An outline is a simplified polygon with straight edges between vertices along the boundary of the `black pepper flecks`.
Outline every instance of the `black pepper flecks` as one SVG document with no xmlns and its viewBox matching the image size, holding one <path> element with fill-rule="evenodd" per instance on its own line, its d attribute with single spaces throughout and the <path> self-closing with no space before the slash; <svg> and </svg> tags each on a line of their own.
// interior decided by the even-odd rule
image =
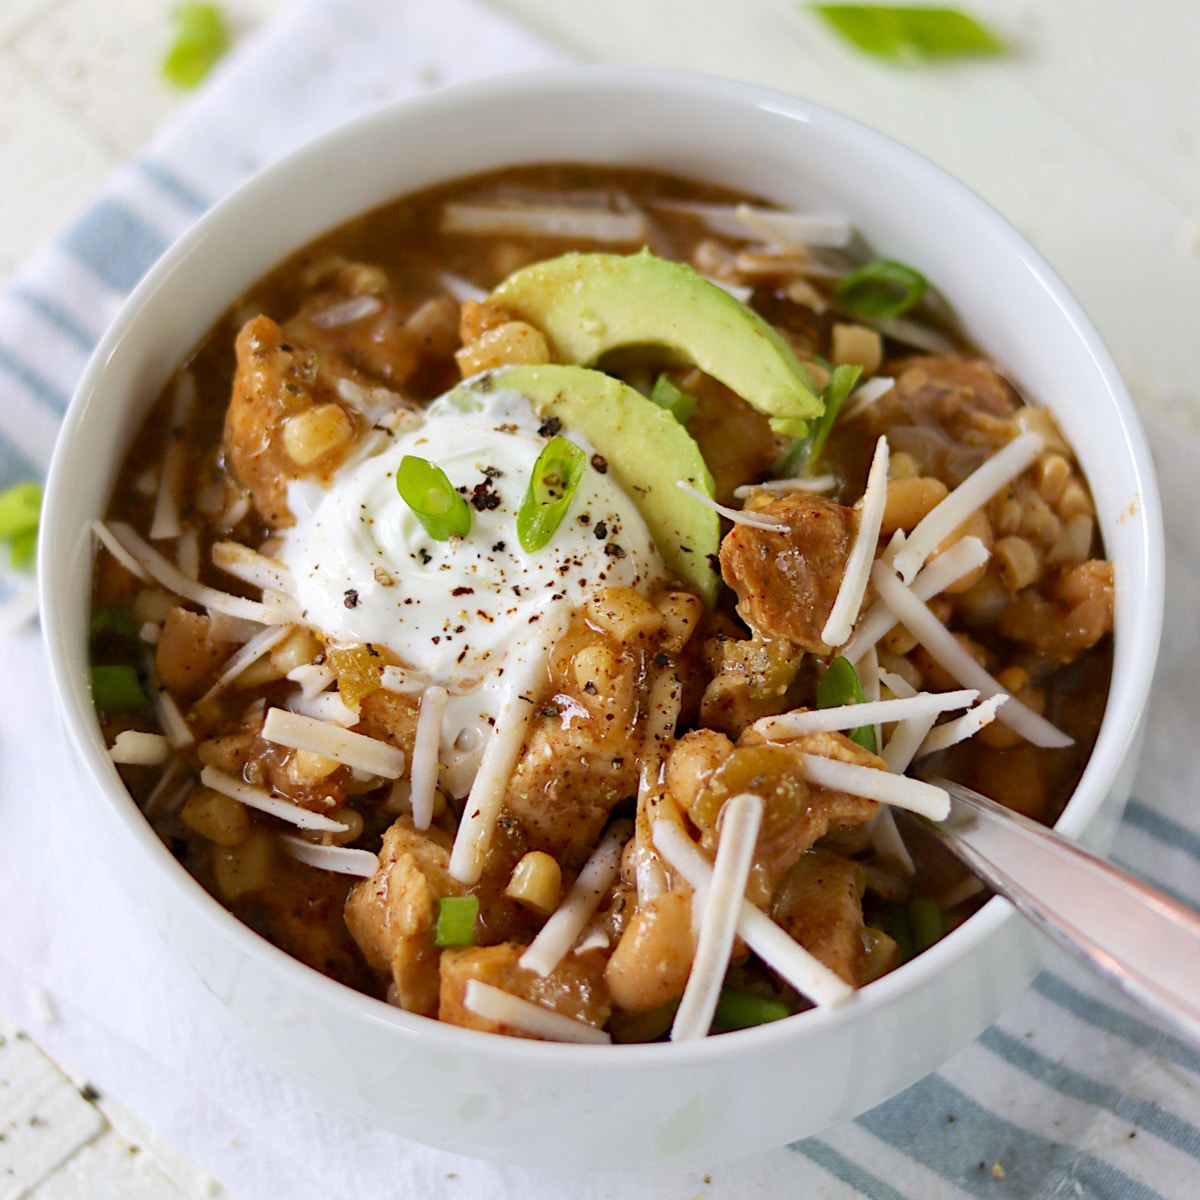
<svg viewBox="0 0 1200 1200">
<path fill-rule="evenodd" d="M 594 534 L 597 540 L 603 540 L 607 537 L 608 533 L 607 523 L 602 520 L 595 525 Z"/>
<path fill-rule="evenodd" d="M 477 511 L 493 510 L 501 505 L 501 498 L 495 490 L 493 482 L 493 476 L 487 475 L 485 470 L 486 478 L 474 487 L 470 496 L 470 502 Z"/>
<path fill-rule="evenodd" d="M 592 455 L 590 462 L 592 467 L 600 474 L 606 474 L 608 469 L 608 462 L 606 458 L 597 453 Z"/>
<path fill-rule="evenodd" d="M 623 559 L 626 555 L 626 551 L 618 543 L 610 542 L 605 545 L 605 555 L 616 559 Z"/>
<path fill-rule="evenodd" d="M 542 421 L 538 429 L 539 435 L 547 438 L 551 438 L 559 434 L 562 428 L 562 423 L 559 418 L 551 416 Z"/>
<path fill-rule="evenodd" d="M 359 595 L 356 589 L 351 588 L 345 591 L 343 600 L 344 606 L 348 609 L 354 609 L 359 604 Z"/>
</svg>

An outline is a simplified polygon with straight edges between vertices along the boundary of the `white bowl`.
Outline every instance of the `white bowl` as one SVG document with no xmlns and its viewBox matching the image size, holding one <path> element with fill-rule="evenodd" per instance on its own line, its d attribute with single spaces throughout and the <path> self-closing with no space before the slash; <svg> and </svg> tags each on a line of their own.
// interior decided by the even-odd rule
<svg viewBox="0 0 1200 1200">
<path fill-rule="evenodd" d="M 918 265 L 954 307 L 967 334 L 1056 415 L 1092 483 L 1107 552 L 1115 560 L 1118 596 L 1112 689 L 1096 748 L 1058 828 L 1103 848 L 1128 794 L 1159 635 L 1163 594 L 1160 515 L 1150 460 L 1129 399 L 1098 336 L 1067 290 L 1032 248 L 974 194 L 913 153 L 868 128 L 792 97 L 707 78 L 621 69 L 589 68 L 503 78 L 450 90 L 375 113 L 311 145 L 260 175 L 209 213 L 149 272 L 99 346 L 69 410 L 48 485 L 41 552 L 42 618 L 63 719 L 95 788 L 82 805 L 113 871 L 205 984 L 281 1064 L 393 1131 L 460 1152 L 528 1163 L 605 1167 L 709 1162 L 783 1144 L 871 1107 L 928 1073 L 976 1036 L 1027 983 L 1038 965 L 1042 945 L 1005 903 L 996 900 L 920 957 L 864 989 L 845 1006 L 691 1044 L 580 1047 L 497 1037 L 415 1017 L 331 982 L 262 940 L 205 893 L 163 846 L 124 790 L 99 734 L 87 684 L 87 618 L 92 554 L 88 522 L 103 514 L 129 439 L 168 375 L 241 291 L 309 238 L 389 199 L 454 177 L 509 164 L 569 160 L 646 166 L 738 187 L 793 206 L 847 215 L 878 251 Z"/>
</svg>

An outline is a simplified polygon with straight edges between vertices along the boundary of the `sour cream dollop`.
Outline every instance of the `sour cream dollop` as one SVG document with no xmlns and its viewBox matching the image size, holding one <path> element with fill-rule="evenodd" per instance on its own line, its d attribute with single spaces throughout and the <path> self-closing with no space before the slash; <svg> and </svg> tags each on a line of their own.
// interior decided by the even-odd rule
<svg viewBox="0 0 1200 1200">
<path fill-rule="evenodd" d="M 506 648 L 519 639 L 550 603 L 580 604 L 595 589 L 610 586 L 642 586 L 666 574 L 641 514 L 583 439 L 562 430 L 585 449 L 590 460 L 565 516 L 548 545 L 530 554 L 521 549 L 515 521 L 536 461 L 552 432 L 522 394 L 506 388 L 475 396 L 475 412 L 438 400 L 420 424 L 402 429 L 381 451 L 341 469 L 327 490 L 292 484 L 288 500 L 297 523 L 285 533 L 279 556 L 290 570 L 304 617 L 334 641 L 385 646 L 434 681 L 459 691 L 479 685 L 499 664 Z M 466 538 L 432 539 L 396 490 L 395 473 L 405 454 L 420 456 L 439 466 L 471 506 L 472 525 Z"/>
</svg>

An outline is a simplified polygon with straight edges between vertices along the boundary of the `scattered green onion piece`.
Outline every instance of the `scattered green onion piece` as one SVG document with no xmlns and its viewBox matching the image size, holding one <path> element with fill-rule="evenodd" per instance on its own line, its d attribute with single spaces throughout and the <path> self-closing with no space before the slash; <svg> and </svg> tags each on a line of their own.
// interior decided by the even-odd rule
<svg viewBox="0 0 1200 1200">
<path fill-rule="evenodd" d="M 210 3 L 181 3 L 173 11 L 175 29 L 174 40 L 162 63 L 162 71 L 168 81 L 182 88 L 192 88 L 199 84 L 229 48 L 231 41 L 227 22 L 220 6 Z"/>
<path fill-rule="evenodd" d="M 714 1016 L 714 1024 L 719 1028 L 728 1030 L 748 1028 L 784 1018 L 792 1014 L 789 1008 L 783 1001 L 725 988 L 720 992 Z"/>
<path fill-rule="evenodd" d="M 908 921 L 912 932 L 914 953 L 919 953 L 931 946 L 940 939 L 943 933 L 943 926 L 941 909 L 936 900 L 931 898 L 918 898 L 910 901 L 907 906 Z"/>
<path fill-rule="evenodd" d="M 773 472 L 776 478 L 802 478 L 808 475 L 822 454 L 830 432 L 847 398 L 856 386 L 862 368 L 856 365 L 843 365 L 835 368 L 821 393 L 821 398 L 824 408 L 821 416 L 803 437 L 793 439 L 774 463 Z"/>
<path fill-rule="evenodd" d="M 855 667 L 843 656 L 837 656 L 830 663 L 818 687 L 817 698 L 817 708 L 822 709 L 864 702 L 864 696 Z M 877 753 L 877 743 L 873 726 L 865 725 L 853 729 L 849 734 L 850 739 L 873 753 Z"/>
<path fill-rule="evenodd" d="M 913 932 L 907 911 L 903 908 L 895 908 L 888 912 L 884 921 L 884 930 L 895 942 L 902 962 L 907 962 L 914 956 L 915 948 Z"/>
<path fill-rule="evenodd" d="M 650 400 L 668 411 L 681 425 L 686 423 L 694 412 L 698 402 L 695 397 L 680 387 L 666 374 L 662 373 L 657 378 L 650 394 Z"/>
<path fill-rule="evenodd" d="M 10 565 L 16 570 L 26 570 L 32 567 L 35 559 L 38 527 L 42 497 L 42 488 L 40 484 L 32 481 L 15 484 L 0 492 L 0 542 L 8 544 Z"/>
<path fill-rule="evenodd" d="M 1005 44 L 979 21 L 960 10 L 941 7 L 893 6 L 838 4 L 812 4 L 812 8 L 840 35 L 860 50 L 874 56 L 902 63 L 917 63 L 940 58 L 999 54 L 1006 50 Z"/>
<path fill-rule="evenodd" d="M 878 259 L 840 278 L 834 288 L 833 298 L 838 307 L 850 315 L 864 318 L 887 319 L 902 315 L 917 305 L 925 294 L 928 284 L 924 276 L 910 266 L 892 259 Z"/>
<path fill-rule="evenodd" d="M 37 529 L 26 531 L 13 537 L 9 543 L 10 553 L 10 564 L 14 570 L 29 571 L 35 565 L 37 546 Z"/>
<path fill-rule="evenodd" d="M 468 946 L 474 944 L 474 925 L 478 914 L 479 902 L 476 896 L 446 896 L 438 900 L 436 921 L 434 931 L 434 944 L 439 947 Z"/>
<path fill-rule="evenodd" d="M 466 537 L 471 527 L 471 510 L 466 500 L 454 488 L 441 468 L 419 456 L 404 455 L 396 474 L 396 486 L 401 497 L 410 508 L 427 533 L 437 541 L 447 541 L 452 536 Z"/>
<path fill-rule="evenodd" d="M 100 607 L 92 613 L 89 623 L 89 636 L 92 641 L 107 634 L 112 634 L 124 638 L 134 638 L 137 634 L 130 610 L 123 606 L 114 605 Z"/>
<path fill-rule="evenodd" d="M 149 708 L 150 702 L 133 667 L 128 665 L 93 665 L 90 670 L 90 678 L 93 703 L 98 710 L 110 712 L 127 711 L 143 711 Z"/>
<path fill-rule="evenodd" d="M 532 477 L 517 516 L 518 541 L 528 554 L 547 545 L 564 518 L 584 473 L 587 457 L 581 447 L 564 437 L 555 436 L 545 446 L 534 465 Z"/>
</svg>

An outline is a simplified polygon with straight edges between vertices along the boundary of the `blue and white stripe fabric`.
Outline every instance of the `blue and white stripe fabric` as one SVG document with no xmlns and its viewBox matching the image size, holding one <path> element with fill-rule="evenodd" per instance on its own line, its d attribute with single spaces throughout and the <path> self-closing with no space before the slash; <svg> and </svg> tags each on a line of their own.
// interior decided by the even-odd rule
<svg viewBox="0 0 1200 1200">
<path fill-rule="evenodd" d="M 33 915 L 39 854 L 50 855 L 51 818 L 13 784 L 38 750 L 40 734 L 11 702 L 4 707 L 0 818 L 0 921 L 0 1009 L 17 1018 L 30 1011 L 30 988 L 48 988 L 75 1020 L 38 1038 L 159 1128 L 242 1197 L 400 1195 L 484 1197 L 727 1197 L 1042 1200 L 1157 1200 L 1200 1196 L 1200 1053 L 1151 1022 L 1072 963 L 1056 956 L 1011 1011 L 943 1069 L 858 1119 L 752 1161 L 696 1173 L 577 1177 L 490 1166 L 383 1138 L 348 1118 L 312 1112 L 306 1097 L 273 1080 L 271 1104 L 254 1108 L 255 1087 L 218 1076 L 219 1050 L 205 1045 L 203 1020 L 188 1039 L 155 1036 L 162 1013 L 101 1011 L 100 988 L 72 988 L 44 945 L 84 938 L 68 909 Z M 562 61 L 561 56 L 468 0 L 439 3 L 310 0 L 297 5 L 224 68 L 178 121 L 0 295 L 0 486 L 45 474 L 61 417 L 91 351 L 123 299 L 155 259 L 209 204 L 262 164 L 301 141 L 373 105 L 442 81 Z M 1200 708 L 1200 663 L 1194 615 L 1200 608 L 1200 534 L 1183 519 L 1200 462 L 1200 446 L 1177 430 L 1152 426 L 1168 515 L 1170 578 L 1166 645 L 1151 714 L 1144 769 L 1114 847 L 1117 859 L 1191 905 L 1200 905 L 1200 809 L 1193 797 L 1200 766 L 1194 723 Z M 36 674 L 28 633 L 4 637 L 7 659 Z"/>
</svg>

